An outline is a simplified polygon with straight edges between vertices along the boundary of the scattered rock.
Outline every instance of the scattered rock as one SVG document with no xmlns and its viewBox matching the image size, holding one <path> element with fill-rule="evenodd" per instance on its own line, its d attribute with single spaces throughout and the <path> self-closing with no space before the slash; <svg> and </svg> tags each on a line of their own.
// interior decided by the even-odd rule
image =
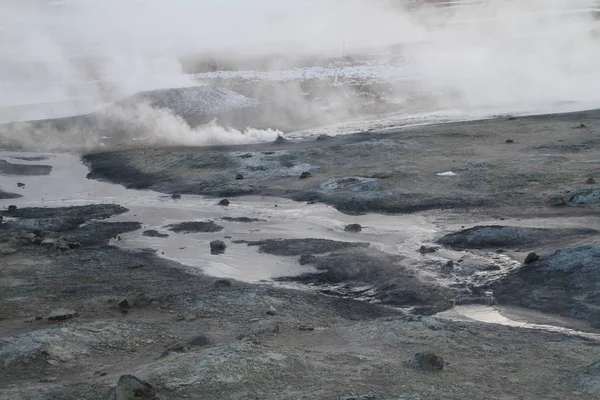
<svg viewBox="0 0 600 400">
<path fill-rule="evenodd" d="M 17 185 L 17 187 L 21 188 L 25 186 L 25 184 L 21 182 L 18 182 Z"/>
<path fill-rule="evenodd" d="M 231 281 L 230 281 L 226 279 L 219 279 L 214 282 L 214 286 L 218 288 L 229 287 L 233 286 L 232 285 Z"/>
<path fill-rule="evenodd" d="M 211 254 L 222 254 L 224 253 L 226 249 L 226 245 L 223 241 L 217 240 L 210 242 L 210 246 Z"/>
<path fill-rule="evenodd" d="M 265 220 L 261 219 L 252 218 L 246 217 L 223 217 L 222 220 L 230 222 L 250 223 L 255 222 L 265 222 Z"/>
<path fill-rule="evenodd" d="M 359 224 L 350 224 L 345 226 L 345 232 L 350 232 L 354 233 L 361 232 L 362 230 L 362 226 Z"/>
<path fill-rule="evenodd" d="M 528 254 L 524 261 L 524 264 L 530 264 L 534 262 L 539 260 L 540 256 L 533 252 Z"/>
<path fill-rule="evenodd" d="M 306 179 L 312 176 L 312 174 L 310 172 L 306 171 L 304 172 L 302 172 L 301 176 L 300 174 L 300 179 Z"/>
<path fill-rule="evenodd" d="M 230 205 L 230 201 L 227 199 L 222 199 L 218 204 L 218 205 L 223 206 L 228 206 Z"/>
<path fill-rule="evenodd" d="M 16 253 L 18 251 L 16 248 L 12 247 L 7 244 L 4 244 L 0 245 L 0 254 L 4 255 L 8 255 Z"/>
<path fill-rule="evenodd" d="M 586 182 L 588 184 L 596 184 L 596 182 L 593 178 L 589 178 Z"/>
<path fill-rule="evenodd" d="M 237 173 L 235 179 L 238 180 L 243 180 L 244 178 L 244 177 L 241 173 Z"/>
<path fill-rule="evenodd" d="M 424 246 L 424 245 L 420 247 L 418 251 L 422 254 L 428 254 L 437 252 L 439 248 L 437 247 L 432 247 Z"/>
<path fill-rule="evenodd" d="M 155 230 L 147 230 L 142 233 L 143 236 L 150 237 L 161 238 L 165 238 L 169 236 L 168 234 L 164 234 L 159 232 Z"/>
<path fill-rule="evenodd" d="M 127 299 L 122 299 L 117 305 L 120 310 L 126 310 L 131 308 L 131 307 Z"/>
<path fill-rule="evenodd" d="M 189 344 L 193 346 L 205 346 L 209 344 L 210 342 L 208 338 L 205 335 L 201 334 L 193 338 L 189 341 Z"/>
<path fill-rule="evenodd" d="M 431 352 L 420 352 L 416 353 L 409 363 L 412 368 L 420 369 L 430 371 L 439 371 L 443 370 L 444 366 L 444 362 L 443 357 L 437 355 Z"/>
<path fill-rule="evenodd" d="M 115 393 L 115 400 L 156 400 L 156 391 L 151 385 L 131 375 L 122 375 L 118 381 Z"/>
<path fill-rule="evenodd" d="M 171 198 L 177 200 L 177 199 L 181 199 L 182 198 L 181 194 L 172 194 Z"/>
<path fill-rule="evenodd" d="M 277 310 L 271 305 L 270 307 L 269 305 L 269 309 L 266 312 L 267 315 L 271 315 L 272 316 L 277 315 Z"/>
<path fill-rule="evenodd" d="M 8 211 L 11 212 L 17 211 L 17 206 L 15 205 L 9 205 L 8 207 Z"/>
<path fill-rule="evenodd" d="M 310 325 L 306 325 L 302 324 L 298 326 L 298 330 L 303 331 L 314 331 L 314 326 Z"/>
<path fill-rule="evenodd" d="M 73 310 L 62 308 L 58 308 L 60 309 L 56 309 L 51 312 L 47 319 L 50 320 L 56 320 L 58 321 L 70 319 L 78 316 L 78 313 Z"/>
</svg>

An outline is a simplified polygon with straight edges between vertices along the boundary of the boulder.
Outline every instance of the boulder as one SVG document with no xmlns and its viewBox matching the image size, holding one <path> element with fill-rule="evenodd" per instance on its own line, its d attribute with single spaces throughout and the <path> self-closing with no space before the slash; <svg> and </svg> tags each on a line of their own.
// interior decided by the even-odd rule
<svg viewBox="0 0 600 400">
<path fill-rule="evenodd" d="M 228 206 L 230 205 L 230 201 L 227 199 L 222 199 L 218 204 L 218 205 L 223 206 Z"/>
<path fill-rule="evenodd" d="M 171 198 L 177 200 L 177 199 L 181 199 L 182 198 L 181 194 L 172 194 Z"/>
<path fill-rule="evenodd" d="M 115 400 L 156 400 L 156 391 L 151 385 L 131 375 L 122 375 L 118 381 L 115 393 Z"/>
<path fill-rule="evenodd" d="M 244 178 L 244 177 L 241 173 L 237 173 L 235 179 L 238 180 L 243 180 Z"/>
<path fill-rule="evenodd" d="M 210 246 L 211 254 L 220 254 L 224 253 L 226 249 L 226 245 L 223 241 L 217 240 L 210 242 Z"/>
<path fill-rule="evenodd" d="M 420 247 L 418 251 L 422 254 L 428 254 L 438 252 L 436 251 L 440 248 L 436 247 L 432 247 L 424 246 L 424 245 Z"/>
<path fill-rule="evenodd" d="M 201 334 L 193 338 L 189 341 L 189 344 L 193 346 L 204 346 L 209 344 L 210 342 L 208 338 L 205 335 Z"/>
<path fill-rule="evenodd" d="M 306 179 L 312 176 L 312 174 L 310 172 L 306 171 L 304 172 L 302 172 L 301 176 L 300 174 L 300 179 Z"/>
<path fill-rule="evenodd" d="M 11 212 L 17 211 L 17 206 L 15 205 L 9 205 L 8 207 L 8 211 Z"/>
<path fill-rule="evenodd" d="M 348 224 L 350 225 L 346 225 L 344 230 L 347 232 L 357 233 L 362 231 L 362 226 L 359 224 Z"/>
<path fill-rule="evenodd" d="M 540 256 L 535 253 L 529 253 L 525 259 L 524 262 L 525 265 L 530 264 L 534 262 L 539 260 Z"/>
</svg>

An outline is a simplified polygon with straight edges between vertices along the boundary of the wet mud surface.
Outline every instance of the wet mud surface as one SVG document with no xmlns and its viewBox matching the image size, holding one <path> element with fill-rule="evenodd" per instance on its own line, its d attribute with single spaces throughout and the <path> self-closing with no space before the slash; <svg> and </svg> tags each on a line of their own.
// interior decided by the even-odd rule
<svg viewBox="0 0 600 400">
<path fill-rule="evenodd" d="M 597 360 L 600 295 L 597 270 L 600 221 L 597 217 L 600 190 L 589 179 L 600 180 L 600 149 L 594 145 L 598 112 L 581 113 L 439 125 L 298 142 L 287 141 L 240 147 L 137 149 L 84 155 L 90 177 L 74 156 L 5 153 L 1 158 L 19 157 L 51 166 L 49 175 L 15 176 L 0 170 L 0 185 L 7 190 L 23 180 L 22 198 L 2 200 L 0 234 L 0 358 L 0 399 L 111 399 L 119 376 L 133 374 L 152 385 L 161 399 L 207 398 L 222 399 L 370 398 L 377 399 L 595 398 L 600 390 Z M 445 364 L 442 371 L 428 372 L 415 369 L 408 362 L 418 351 L 443 357 Z M 221 252 L 212 253 L 214 242 L 224 245 Z M 230 200 L 227 208 L 218 204 L 225 196 Z"/>
</svg>

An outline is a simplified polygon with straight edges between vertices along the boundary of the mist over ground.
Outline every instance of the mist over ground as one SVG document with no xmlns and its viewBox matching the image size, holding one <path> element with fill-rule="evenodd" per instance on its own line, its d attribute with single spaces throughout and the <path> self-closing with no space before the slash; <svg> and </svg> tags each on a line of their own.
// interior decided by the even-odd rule
<svg viewBox="0 0 600 400">
<path fill-rule="evenodd" d="M 223 68 L 232 73 L 253 69 L 267 74 L 317 65 L 338 73 L 358 58 L 381 65 L 380 72 L 388 90 L 403 94 L 408 81 L 412 90 L 428 93 L 427 102 L 420 104 L 422 111 L 454 109 L 524 112 L 539 109 L 558 109 L 565 104 L 581 104 L 581 109 L 600 105 L 600 59 L 597 11 L 595 1 L 540 0 L 522 1 L 502 0 L 451 2 L 379 0 L 295 0 L 282 2 L 274 0 L 199 0 L 98 0 L 76 1 L 9 0 L 0 3 L 0 122 L 35 120 L 76 115 L 106 109 L 107 105 L 142 91 L 205 84 L 193 74 L 195 66 L 204 63 L 212 73 Z M 132 132 L 145 132 L 154 143 L 191 144 L 236 143 L 272 139 L 275 131 L 244 136 L 243 130 L 223 127 L 215 134 L 215 125 L 191 127 L 175 112 L 142 104 L 129 110 L 100 111 L 129 125 Z M 241 89 L 246 97 L 291 105 L 272 114 L 290 116 L 285 126 L 293 126 L 300 111 L 316 125 L 354 117 L 362 94 L 349 89 L 340 96 L 334 113 L 323 119 L 304 86 L 306 71 L 301 78 L 267 91 L 261 81 Z M 56 127 L 40 131 L 39 124 L 33 128 L 23 125 L 0 128 L 0 138 L 36 143 L 38 134 L 55 135 Z M 95 148 L 104 133 L 72 131 L 69 136 L 86 135 L 86 147 Z M 316 97 L 328 96 L 328 88 L 350 84 L 338 81 L 324 77 Z M 391 67 L 399 71 L 392 79 L 385 79 Z M 49 148 L 69 147 L 67 143 L 57 143 Z"/>
</svg>

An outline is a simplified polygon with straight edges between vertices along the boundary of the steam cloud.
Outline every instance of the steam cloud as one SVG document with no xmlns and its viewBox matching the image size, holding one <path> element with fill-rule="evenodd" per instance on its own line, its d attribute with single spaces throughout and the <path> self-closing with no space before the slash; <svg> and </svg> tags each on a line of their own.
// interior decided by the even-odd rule
<svg viewBox="0 0 600 400">
<path fill-rule="evenodd" d="M 37 119 L 90 112 L 141 90 L 198 85 L 183 71 L 181 60 L 189 56 L 236 59 L 277 54 L 275 69 L 286 59 L 299 56 L 340 57 L 343 45 L 349 54 L 400 43 L 404 44 L 403 55 L 418 77 L 416 83 L 421 90 L 436 94 L 435 107 L 527 111 L 567 102 L 576 102 L 587 108 L 600 104 L 600 54 L 594 3 L 587 0 L 487 0 L 449 3 L 442 7 L 413 7 L 415 1 L 389 0 L 91 0 L 4 0 L 0 5 L 0 122 L 21 119 Z M 111 117 L 132 131 L 144 133 L 150 143 L 189 144 L 241 143 L 273 139 L 277 132 L 253 130 L 244 133 L 212 124 L 193 128 L 167 111 L 141 105 L 130 111 L 111 109 Z M 0 128 L 0 138 L 29 146 L 39 142 L 39 138 L 24 125 L 11 125 L 9 130 Z M 289 90 L 279 89 L 277 101 L 293 104 L 295 109 L 302 109 L 305 101 L 299 88 L 292 85 Z M 91 132 L 80 130 L 68 134 L 86 136 L 78 142 L 88 149 L 99 145 L 100 139 Z M 352 115 L 354 98 L 349 98 L 339 115 Z M 46 125 L 44 137 L 66 137 L 64 132 L 51 132 L 53 128 Z M 69 148 L 69 143 L 51 143 L 43 144 L 52 148 Z"/>
</svg>

